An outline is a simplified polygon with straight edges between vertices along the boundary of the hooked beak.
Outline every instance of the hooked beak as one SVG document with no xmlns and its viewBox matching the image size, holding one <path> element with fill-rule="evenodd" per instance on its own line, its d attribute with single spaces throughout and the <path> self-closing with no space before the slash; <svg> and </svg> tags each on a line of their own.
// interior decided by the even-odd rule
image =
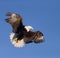
<svg viewBox="0 0 60 58">
<path fill-rule="evenodd" d="M 13 13 L 9 12 L 5 15 L 7 16 L 11 16 L 12 14 Z"/>
<path fill-rule="evenodd" d="M 8 24 L 9 20 L 9 19 L 5 19 L 5 20 Z"/>
</svg>

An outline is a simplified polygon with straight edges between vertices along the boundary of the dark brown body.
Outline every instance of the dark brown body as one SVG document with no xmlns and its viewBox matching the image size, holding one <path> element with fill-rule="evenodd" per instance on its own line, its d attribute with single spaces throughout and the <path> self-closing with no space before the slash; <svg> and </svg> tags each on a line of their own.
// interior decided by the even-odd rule
<svg viewBox="0 0 60 58">
<path fill-rule="evenodd" d="M 19 38 L 17 40 L 25 39 L 24 40 L 24 42 L 27 43 L 36 42 L 34 43 L 39 43 L 44 41 L 43 34 L 43 33 L 39 31 L 34 31 L 36 32 L 31 31 L 27 32 L 27 30 L 23 27 L 25 27 L 22 22 L 22 17 L 20 15 L 11 13 L 9 13 L 6 15 L 11 17 L 7 19 L 6 18 L 6 22 L 11 24 L 13 31 L 12 32 L 19 34 L 15 37 Z"/>
</svg>

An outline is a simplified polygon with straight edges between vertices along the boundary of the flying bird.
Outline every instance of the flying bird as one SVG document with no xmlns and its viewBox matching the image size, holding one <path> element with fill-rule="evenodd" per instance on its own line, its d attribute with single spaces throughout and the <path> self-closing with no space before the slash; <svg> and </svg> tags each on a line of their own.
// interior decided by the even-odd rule
<svg viewBox="0 0 60 58">
<path fill-rule="evenodd" d="M 33 42 L 37 44 L 38 43 L 44 42 L 44 36 L 42 32 L 40 31 L 33 31 L 34 28 L 31 26 L 26 26 L 24 25 L 22 20 L 23 20 L 21 16 L 21 15 L 14 13 L 10 13 L 10 12 L 5 15 L 10 17 L 6 19 L 6 22 L 10 24 L 12 28 L 12 32 L 10 34 L 10 40 L 12 44 L 16 47 L 20 47 L 18 48 L 23 47 L 26 45 L 24 44 L 32 43 Z"/>
</svg>

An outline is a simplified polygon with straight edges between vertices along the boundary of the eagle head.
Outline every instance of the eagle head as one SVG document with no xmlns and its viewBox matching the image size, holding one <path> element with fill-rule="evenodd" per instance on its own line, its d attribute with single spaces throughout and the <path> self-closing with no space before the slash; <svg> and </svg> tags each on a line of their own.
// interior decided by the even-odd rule
<svg viewBox="0 0 60 58">
<path fill-rule="evenodd" d="M 18 14 L 14 13 L 12 13 L 9 12 L 5 15 L 10 17 L 6 19 L 6 22 L 11 24 L 22 21 L 22 17 Z"/>
</svg>

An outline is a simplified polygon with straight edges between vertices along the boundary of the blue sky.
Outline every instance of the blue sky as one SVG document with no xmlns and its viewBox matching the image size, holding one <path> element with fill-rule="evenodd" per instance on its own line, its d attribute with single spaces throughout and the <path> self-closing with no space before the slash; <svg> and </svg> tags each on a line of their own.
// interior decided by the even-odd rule
<svg viewBox="0 0 60 58">
<path fill-rule="evenodd" d="M 0 58 L 60 58 L 60 1 L 58 0 L 0 0 Z M 16 48 L 10 43 L 9 36 L 12 30 L 11 31 L 11 26 L 5 22 L 5 18 L 8 18 L 5 16 L 7 12 L 12 12 L 20 14 L 23 18 L 23 21 L 25 25 L 29 25 L 33 26 L 35 31 L 38 30 L 42 31 L 44 35 L 45 41 L 46 42 L 38 44 L 30 43 L 32 44 L 28 44 L 23 48 Z"/>
</svg>

